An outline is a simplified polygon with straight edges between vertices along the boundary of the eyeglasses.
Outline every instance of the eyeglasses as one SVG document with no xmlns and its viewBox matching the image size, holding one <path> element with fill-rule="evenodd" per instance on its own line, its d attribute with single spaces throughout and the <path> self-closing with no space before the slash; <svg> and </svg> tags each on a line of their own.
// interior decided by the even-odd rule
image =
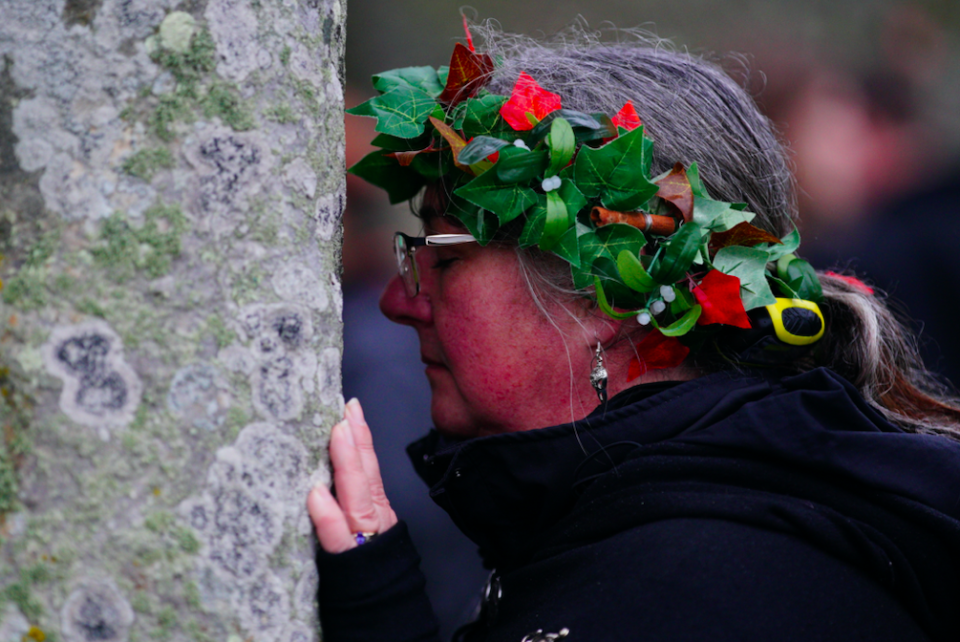
<svg viewBox="0 0 960 642">
<path fill-rule="evenodd" d="M 398 231 L 394 238 L 394 247 L 398 265 L 398 270 L 406 292 L 407 296 L 412 298 L 417 296 L 420 290 L 419 279 L 414 253 L 418 247 L 429 246 L 449 246 L 475 242 L 477 241 L 471 234 L 440 234 L 417 237 L 412 237 Z"/>
</svg>

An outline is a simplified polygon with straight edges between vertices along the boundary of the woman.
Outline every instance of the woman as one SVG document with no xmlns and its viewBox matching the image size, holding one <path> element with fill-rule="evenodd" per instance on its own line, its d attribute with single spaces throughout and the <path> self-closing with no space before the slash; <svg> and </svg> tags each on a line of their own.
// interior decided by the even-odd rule
<svg viewBox="0 0 960 642">
<path fill-rule="evenodd" d="M 397 237 L 401 274 L 387 285 L 380 304 L 388 318 L 416 329 L 431 390 L 435 431 L 408 449 L 431 494 L 473 541 L 493 572 L 478 619 L 457 634 L 463 640 L 811 640 L 956 640 L 960 634 L 960 413 L 920 365 L 902 328 L 868 286 L 850 277 L 816 273 L 796 255 L 793 187 L 783 149 L 749 97 L 714 65 L 639 38 L 604 46 L 581 34 L 546 45 L 489 32 L 484 55 L 458 44 L 449 71 L 410 67 L 373 77 L 380 95 L 352 111 L 378 119 L 378 150 L 351 169 L 401 201 L 420 193 L 426 238 Z M 355 399 L 330 437 L 336 495 L 317 487 L 307 500 L 320 543 L 321 618 L 326 640 L 433 640 L 437 634 L 412 545 L 383 492 L 370 435 Z"/>
</svg>

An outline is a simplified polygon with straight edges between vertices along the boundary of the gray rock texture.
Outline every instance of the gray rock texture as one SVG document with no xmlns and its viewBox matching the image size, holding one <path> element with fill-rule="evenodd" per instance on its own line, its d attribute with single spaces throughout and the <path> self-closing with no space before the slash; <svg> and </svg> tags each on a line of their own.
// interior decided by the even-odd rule
<svg viewBox="0 0 960 642">
<path fill-rule="evenodd" d="M 0 0 L 0 508 L 0 641 L 87 641 L 306 642 L 318 639 L 313 538 L 304 503 L 310 485 L 329 482 L 324 451 L 329 427 L 340 418 L 341 309 L 339 249 L 344 198 L 343 67 L 345 0 Z"/>
</svg>

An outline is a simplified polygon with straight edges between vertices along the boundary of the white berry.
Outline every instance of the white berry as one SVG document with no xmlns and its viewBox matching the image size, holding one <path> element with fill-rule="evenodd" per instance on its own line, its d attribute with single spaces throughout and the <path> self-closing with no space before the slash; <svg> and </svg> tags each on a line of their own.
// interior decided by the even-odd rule
<svg viewBox="0 0 960 642">
<path fill-rule="evenodd" d="M 637 320 L 639 324 L 645 326 L 650 324 L 651 320 L 651 316 L 645 311 L 637 315 Z"/>
<path fill-rule="evenodd" d="M 657 300 L 650 305 L 650 309 L 653 314 L 657 315 L 661 313 L 666 309 L 666 305 L 663 301 Z"/>
<path fill-rule="evenodd" d="M 660 293 L 664 301 L 668 303 L 672 302 L 676 299 L 676 294 L 672 286 L 666 285 L 660 286 Z"/>
<path fill-rule="evenodd" d="M 541 186 L 544 192 L 549 192 L 557 189 L 561 186 L 562 180 L 559 176 L 553 176 L 542 181 Z"/>
<path fill-rule="evenodd" d="M 530 149 L 526 143 L 521 139 L 520 140 L 519 138 L 514 141 L 513 145 L 520 148 L 530 151 Z"/>
</svg>

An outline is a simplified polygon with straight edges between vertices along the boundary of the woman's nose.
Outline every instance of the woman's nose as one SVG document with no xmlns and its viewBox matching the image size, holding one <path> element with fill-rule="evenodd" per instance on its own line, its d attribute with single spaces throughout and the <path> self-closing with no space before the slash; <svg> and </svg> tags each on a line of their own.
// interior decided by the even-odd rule
<svg viewBox="0 0 960 642">
<path fill-rule="evenodd" d="M 408 325 L 414 325 L 432 322 L 432 312 L 429 295 L 421 292 L 417 297 L 409 297 L 399 275 L 395 275 L 387 284 L 380 298 L 380 310 L 390 320 L 396 323 Z"/>
</svg>

